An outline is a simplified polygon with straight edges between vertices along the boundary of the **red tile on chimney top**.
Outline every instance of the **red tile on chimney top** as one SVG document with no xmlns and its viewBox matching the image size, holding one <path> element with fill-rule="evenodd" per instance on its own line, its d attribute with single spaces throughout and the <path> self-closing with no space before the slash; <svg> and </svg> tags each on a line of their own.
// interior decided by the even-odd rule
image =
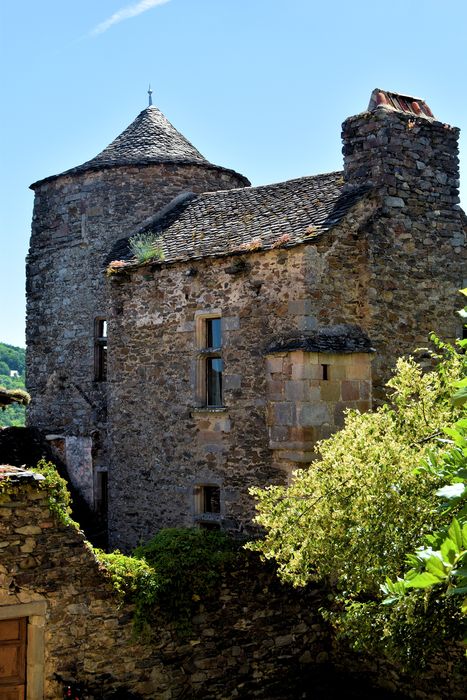
<svg viewBox="0 0 467 700">
<path fill-rule="evenodd" d="M 375 89 L 372 93 L 367 111 L 373 111 L 378 108 L 391 109 L 421 117 L 428 118 L 435 118 L 427 104 L 422 99 L 415 97 L 387 91 Z"/>
</svg>

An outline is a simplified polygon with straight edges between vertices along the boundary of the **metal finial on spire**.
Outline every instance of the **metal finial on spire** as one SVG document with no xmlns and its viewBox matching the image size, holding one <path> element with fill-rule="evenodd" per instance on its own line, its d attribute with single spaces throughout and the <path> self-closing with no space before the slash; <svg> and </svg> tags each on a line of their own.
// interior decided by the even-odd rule
<svg viewBox="0 0 467 700">
<path fill-rule="evenodd" d="M 148 92 L 149 98 L 149 106 L 152 106 L 152 91 L 150 83 L 149 86 Z"/>
</svg>

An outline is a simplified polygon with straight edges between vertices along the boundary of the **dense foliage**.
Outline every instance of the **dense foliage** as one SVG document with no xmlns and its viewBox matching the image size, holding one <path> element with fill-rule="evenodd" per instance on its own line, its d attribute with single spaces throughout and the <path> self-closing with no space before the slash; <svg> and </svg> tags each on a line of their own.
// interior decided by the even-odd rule
<svg viewBox="0 0 467 700">
<path fill-rule="evenodd" d="M 139 630 L 149 631 L 154 621 L 154 606 L 157 604 L 161 613 L 174 623 L 179 633 L 184 634 L 190 632 L 190 620 L 199 602 L 204 601 L 215 593 L 221 581 L 222 573 L 227 565 L 234 560 L 238 547 L 224 534 L 220 532 L 181 528 L 163 530 L 145 544 L 137 548 L 132 557 L 123 555 L 119 551 L 108 554 L 97 552 L 98 559 L 110 575 L 114 586 L 120 596 L 124 599 L 134 602 L 136 607 L 135 622 Z"/>
<path fill-rule="evenodd" d="M 266 530 L 265 539 L 249 545 L 264 556 L 276 560 L 281 578 L 301 586 L 312 580 L 327 582 L 332 592 L 330 607 L 324 614 L 335 626 L 338 633 L 348 638 L 356 648 L 383 651 L 408 663 L 419 664 L 445 639 L 458 639 L 461 634 L 461 612 L 458 605 L 437 586 L 425 589 L 412 586 L 392 597 L 391 605 L 383 605 L 384 598 L 388 602 L 388 590 L 382 590 L 382 584 L 397 583 L 406 571 L 406 555 L 420 546 L 424 535 L 438 531 L 446 534 L 458 512 L 439 509 L 437 493 L 449 482 L 444 471 L 434 467 L 454 448 L 445 432 L 462 419 L 463 406 L 451 398 L 467 374 L 467 357 L 456 349 L 437 341 L 437 368 L 425 373 L 413 359 L 399 359 L 395 375 L 388 385 L 390 402 L 373 413 L 348 412 L 343 430 L 318 445 L 319 459 L 307 469 L 296 473 L 290 486 L 254 490 L 258 503 L 258 521 Z"/>
<path fill-rule="evenodd" d="M 1 343 L 0 344 L 0 385 L 8 390 L 25 390 L 25 349 Z M 0 411 L 0 426 L 24 426 L 25 422 L 25 407 L 19 403 L 13 403 Z M 18 377 L 10 377 L 10 371 L 18 372 Z"/>
<path fill-rule="evenodd" d="M 35 471 L 39 472 L 44 478 L 39 484 L 40 488 L 47 491 L 48 500 L 48 504 L 51 511 L 61 524 L 78 527 L 71 517 L 71 498 L 66 480 L 60 476 L 54 464 L 43 459 L 37 464 Z"/>
</svg>

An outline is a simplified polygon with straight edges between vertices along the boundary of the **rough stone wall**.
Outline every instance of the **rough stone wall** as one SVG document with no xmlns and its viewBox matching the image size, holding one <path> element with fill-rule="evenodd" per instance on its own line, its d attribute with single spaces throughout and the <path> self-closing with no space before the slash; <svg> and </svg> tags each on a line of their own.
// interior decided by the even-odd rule
<svg viewBox="0 0 467 700">
<path fill-rule="evenodd" d="M 134 637 L 131 605 L 117 605 L 111 588 L 79 531 L 58 523 L 49 511 L 46 493 L 32 477 L 23 473 L 12 490 L 0 495 L 0 620 L 18 617 L 28 617 L 28 700 L 57 700 L 63 697 L 63 687 L 56 676 L 81 684 L 87 700 L 110 698 L 117 691 L 119 699 L 135 694 L 142 700 L 174 700 L 178 698 L 213 700 L 285 698 L 346 697 L 370 700 L 375 697 L 388 699 L 393 696 L 375 688 L 381 687 L 423 700 L 462 700 L 464 687 L 455 665 L 462 660 L 462 649 L 446 649 L 446 658 L 415 678 L 375 658 L 366 660 L 360 655 L 352 655 L 344 646 L 335 647 L 318 611 L 323 601 L 319 589 L 298 590 L 279 584 L 271 568 L 263 566 L 254 555 L 243 558 L 241 567 L 225 573 L 218 598 L 201 602 L 192 623 L 192 635 L 181 640 L 162 616 L 152 641 Z"/>
<path fill-rule="evenodd" d="M 229 188 L 242 185 L 237 176 L 229 172 L 200 165 L 158 165 L 119 167 L 71 176 L 63 176 L 36 185 L 31 239 L 27 265 L 27 381 L 32 400 L 28 413 L 29 424 L 57 435 L 93 437 L 94 462 L 105 465 L 106 382 L 95 381 L 94 358 L 95 317 L 107 318 L 108 300 L 103 272 L 105 260 L 114 241 L 129 234 L 147 218 L 181 192 L 188 190 L 197 192 Z"/>
<path fill-rule="evenodd" d="M 152 643 L 139 640 L 133 633 L 131 605 L 118 605 L 111 588 L 79 531 L 57 523 L 48 508 L 46 492 L 31 478 L 23 477 L 11 493 L 0 495 L 0 620 L 13 616 L 30 618 L 30 633 L 42 635 L 42 640 L 29 640 L 36 667 L 35 694 L 27 696 L 33 700 L 42 700 L 39 690 L 42 682 L 45 700 L 62 698 L 62 687 L 55 675 L 78 682 L 87 689 L 87 698 L 110 697 L 112 691 L 131 692 L 149 700 L 168 700 L 179 697 L 237 697 L 237 689 L 249 688 L 244 697 L 259 696 L 267 684 L 307 665 L 327 661 L 327 634 L 317 612 L 318 591 L 306 594 L 290 591 L 286 597 L 271 571 L 258 569 L 253 558 L 243 571 L 232 571 L 225 580 L 218 599 L 200 604 L 190 639 L 180 639 L 169 624 L 162 620 Z"/>
<path fill-rule="evenodd" d="M 465 216 L 459 206 L 458 129 L 442 123 L 382 108 L 350 118 L 343 125 L 344 176 L 347 188 L 370 183 L 376 211 L 365 229 L 368 240 L 368 296 L 369 314 L 367 330 L 377 351 L 373 367 L 373 377 L 377 396 L 382 397 L 381 387 L 388 373 L 387 356 L 395 357 L 426 345 L 429 332 L 433 330 L 449 340 L 458 337 L 462 324 L 456 312 L 461 302 L 457 291 L 466 284 L 467 257 Z"/>
<path fill-rule="evenodd" d="M 242 532 L 250 527 L 254 511 L 247 487 L 284 482 L 288 477 L 283 465 L 273 464 L 268 432 L 265 350 L 272 341 L 322 325 L 353 323 L 364 325 L 365 315 L 362 280 L 366 275 L 365 241 L 354 241 L 353 230 L 347 226 L 310 246 L 248 255 L 246 268 L 237 265 L 238 257 L 162 267 L 151 272 L 149 267 L 112 282 L 114 309 L 109 326 L 109 438 L 111 446 L 111 470 L 109 474 L 109 534 L 112 545 L 126 550 L 149 537 L 162 527 L 191 526 L 195 521 L 193 488 L 198 484 L 217 484 L 221 489 L 221 522 L 225 528 Z M 196 337 L 196 320 L 200 314 L 218 312 L 223 321 L 224 409 L 205 409 L 196 393 L 200 358 Z"/>
</svg>

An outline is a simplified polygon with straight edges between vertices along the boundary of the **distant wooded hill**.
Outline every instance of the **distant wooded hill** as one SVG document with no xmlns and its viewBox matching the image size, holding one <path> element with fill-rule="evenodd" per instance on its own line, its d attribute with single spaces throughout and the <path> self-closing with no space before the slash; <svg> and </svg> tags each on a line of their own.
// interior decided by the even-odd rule
<svg viewBox="0 0 467 700">
<path fill-rule="evenodd" d="M 25 349 L 13 346 L 0 342 L 0 385 L 8 389 L 25 389 Z M 25 407 L 18 404 L 13 404 L 0 411 L 0 426 L 23 426 L 25 423 Z M 10 376 L 13 372 L 14 376 Z"/>
</svg>

